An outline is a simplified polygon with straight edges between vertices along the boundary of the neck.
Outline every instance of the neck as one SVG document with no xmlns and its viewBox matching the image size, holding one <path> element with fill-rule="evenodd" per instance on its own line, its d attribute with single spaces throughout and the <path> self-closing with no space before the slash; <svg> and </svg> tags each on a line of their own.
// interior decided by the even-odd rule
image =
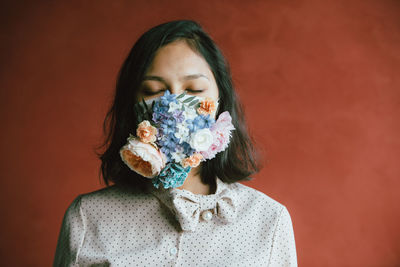
<svg viewBox="0 0 400 267">
<path fill-rule="evenodd" d="M 184 189 L 191 192 L 195 194 L 207 195 L 215 193 L 215 189 L 210 185 L 202 183 L 200 172 L 201 165 L 195 168 L 192 168 L 182 186 L 176 188 L 180 189 Z"/>
</svg>

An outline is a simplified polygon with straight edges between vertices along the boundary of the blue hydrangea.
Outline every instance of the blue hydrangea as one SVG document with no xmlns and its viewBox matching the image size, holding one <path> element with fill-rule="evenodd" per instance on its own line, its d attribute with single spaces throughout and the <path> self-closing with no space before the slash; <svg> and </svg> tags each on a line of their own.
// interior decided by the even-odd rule
<svg viewBox="0 0 400 267">
<path fill-rule="evenodd" d="M 186 119 L 186 123 L 190 132 L 194 132 L 198 130 L 206 128 L 210 128 L 215 122 L 215 120 L 209 115 L 199 115 L 192 120 L 188 119 L 187 121 Z"/>
<path fill-rule="evenodd" d="M 171 102 L 178 103 L 178 101 L 175 94 L 172 94 L 168 91 L 170 90 L 166 90 L 163 96 L 160 97 L 160 102 L 161 106 L 166 107 L 169 109 L 169 105 Z"/>
<path fill-rule="evenodd" d="M 168 105 L 166 106 L 162 105 L 160 101 L 156 101 L 153 107 L 153 113 L 158 114 L 166 114 L 168 111 L 169 107 Z"/>
<path fill-rule="evenodd" d="M 159 101 L 155 101 L 154 105 L 153 106 L 153 118 L 152 118 L 154 122 L 159 123 L 172 115 L 168 113 L 169 107 L 170 102 L 178 103 L 178 100 L 176 99 L 176 95 L 172 94 L 167 90 L 164 94 L 165 95 L 161 96 Z"/>
<path fill-rule="evenodd" d="M 179 145 L 179 139 L 172 133 L 173 134 L 165 135 L 160 141 L 160 145 L 163 146 L 167 147 L 171 149 L 175 149 L 177 145 L 178 143 Z"/>
<path fill-rule="evenodd" d="M 173 117 L 174 117 L 177 123 L 181 123 L 183 122 L 185 118 L 183 112 L 184 111 L 179 110 L 175 110 L 173 113 Z"/>
<path fill-rule="evenodd" d="M 189 173 L 191 169 L 190 167 L 184 168 L 179 164 L 173 163 L 168 163 L 165 168 L 161 171 L 159 175 L 153 178 L 152 181 L 153 185 L 157 188 L 159 188 L 160 184 L 166 189 L 169 188 L 173 188 L 182 186 Z"/>
<path fill-rule="evenodd" d="M 209 115 L 204 116 L 205 115 L 201 115 L 199 116 L 203 117 L 204 121 L 204 123 L 205 127 L 203 128 L 211 128 L 211 126 L 215 123 L 215 119 L 213 118 Z"/>
<path fill-rule="evenodd" d="M 188 155 L 189 158 L 195 151 L 190 145 L 189 143 L 185 142 L 184 141 L 181 145 L 181 146 L 184 150 L 184 154 Z"/>
<path fill-rule="evenodd" d="M 168 162 L 171 161 L 171 153 L 174 151 L 171 151 L 171 149 L 167 147 L 163 147 L 163 145 L 160 149 L 161 151 L 165 156 Z"/>
<path fill-rule="evenodd" d="M 171 152 L 172 152 L 176 151 L 179 147 L 179 145 L 180 139 L 175 136 L 174 133 L 170 133 L 172 134 L 164 135 L 159 141 L 158 139 L 157 143 L 163 153 L 167 158 L 168 161 L 172 160 L 171 159 Z"/>
<path fill-rule="evenodd" d="M 160 122 L 160 127 L 162 131 L 163 135 L 167 135 L 174 134 L 176 131 L 176 120 L 173 116 L 169 116 Z"/>
<path fill-rule="evenodd" d="M 163 112 L 159 111 L 161 112 L 153 112 L 152 119 L 155 123 L 160 123 L 165 120 L 169 117 L 169 114 L 165 113 L 167 112 Z"/>
</svg>

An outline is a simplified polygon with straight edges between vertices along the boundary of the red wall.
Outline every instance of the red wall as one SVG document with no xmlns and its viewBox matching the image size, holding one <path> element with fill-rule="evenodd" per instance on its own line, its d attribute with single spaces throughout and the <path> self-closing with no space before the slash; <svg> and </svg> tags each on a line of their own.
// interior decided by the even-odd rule
<svg viewBox="0 0 400 267">
<path fill-rule="evenodd" d="M 148 28 L 168 20 L 186 18 L 197 19 L 220 45 L 231 65 L 235 83 L 245 106 L 250 128 L 264 156 L 265 167 L 252 181 L 245 184 L 256 188 L 287 206 L 292 217 L 300 266 L 400 266 L 399 195 L 400 177 L 400 2 L 395 0 L 265 1 L 169 1 L 74 1 L 4 1 L 0 4 L 1 32 L 0 112 L 2 129 L 0 141 L 1 213 L 1 263 L 8 266 L 49 266 L 52 261 L 63 214 L 75 195 L 104 187 L 97 178 L 99 162 L 92 150 L 101 140 L 101 125 L 112 95 L 118 69 L 136 39 Z"/>
</svg>

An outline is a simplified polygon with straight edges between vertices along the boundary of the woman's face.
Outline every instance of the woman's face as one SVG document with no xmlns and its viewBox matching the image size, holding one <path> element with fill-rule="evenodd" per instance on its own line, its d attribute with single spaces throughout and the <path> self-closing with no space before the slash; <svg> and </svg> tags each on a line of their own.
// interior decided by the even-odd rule
<svg viewBox="0 0 400 267">
<path fill-rule="evenodd" d="M 157 51 L 154 59 L 147 72 L 141 84 L 138 96 L 138 100 L 145 99 L 145 100 L 157 97 L 163 95 L 165 90 L 169 90 L 173 94 L 180 94 L 184 92 L 188 94 L 205 97 L 209 97 L 215 100 L 219 98 L 218 88 L 213 74 L 207 63 L 203 57 L 196 53 L 188 46 L 186 42 L 179 40 L 162 47 Z"/>
</svg>

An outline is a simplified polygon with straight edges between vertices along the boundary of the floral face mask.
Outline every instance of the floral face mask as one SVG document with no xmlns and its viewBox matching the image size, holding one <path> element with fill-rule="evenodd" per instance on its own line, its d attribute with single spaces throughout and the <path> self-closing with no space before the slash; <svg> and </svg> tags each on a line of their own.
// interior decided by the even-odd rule
<svg viewBox="0 0 400 267">
<path fill-rule="evenodd" d="M 171 188 L 180 187 L 184 182 L 192 168 L 196 167 L 203 161 L 214 158 L 216 154 L 225 150 L 228 146 L 234 126 L 229 111 L 222 112 L 216 121 L 215 116 L 219 104 L 210 98 L 186 95 L 185 93 L 178 95 L 165 91 L 164 95 L 155 99 L 146 100 L 134 105 L 140 122 L 136 130 L 136 136 L 130 134 L 125 145 L 119 151 L 123 161 L 130 169 L 147 178 L 152 179 L 152 184 L 158 189 L 160 184 L 165 188 Z"/>
</svg>

